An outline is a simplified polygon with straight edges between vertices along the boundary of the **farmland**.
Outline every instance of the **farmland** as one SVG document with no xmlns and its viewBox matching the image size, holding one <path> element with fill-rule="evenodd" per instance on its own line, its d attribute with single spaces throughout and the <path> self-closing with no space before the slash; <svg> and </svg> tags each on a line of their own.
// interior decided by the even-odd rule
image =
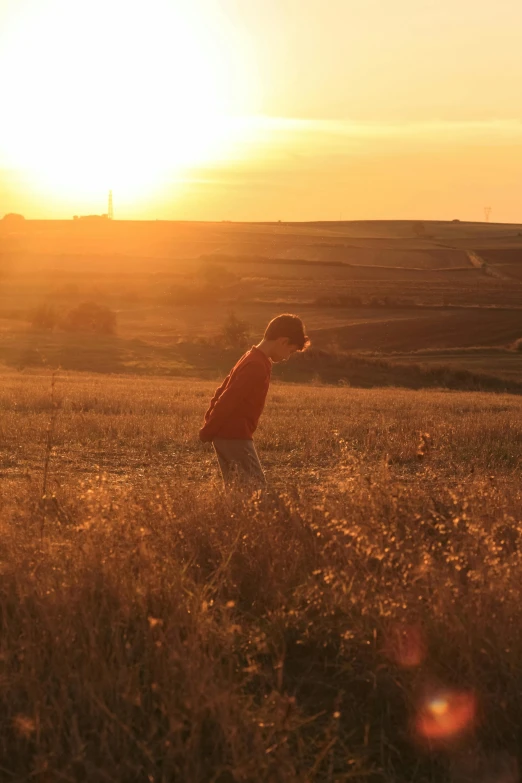
<svg viewBox="0 0 522 783">
<path fill-rule="evenodd" d="M 521 226 L 456 223 L 425 223 L 389 222 L 304 224 L 150 223 L 59 221 L 29 221 L 17 233 L 0 227 L 0 360 L 11 367 L 52 366 L 68 369 L 214 377 L 230 359 L 200 347 L 218 337 L 229 311 L 248 324 L 252 340 L 258 340 L 267 321 L 280 311 L 296 312 L 303 317 L 315 347 L 334 352 L 411 355 L 405 360 L 411 364 L 420 350 L 485 349 L 470 363 L 463 357 L 463 367 L 502 378 L 507 361 L 491 348 L 510 349 L 522 333 L 522 281 L 517 270 L 522 262 Z M 67 335 L 57 329 L 40 330 L 30 323 L 36 308 L 53 307 L 58 317 L 83 301 L 93 301 L 111 309 L 118 319 L 116 333 L 108 339 Z M 517 376 L 515 359 L 509 376 Z"/>
<path fill-rule="evenodd" d="M 516 342 L 522 335 L 522 280 L 518 274 L 521 227 L 450 223 L 206 224 L 29 221 L 15 232 L 0 223 L 0 496 L 2 535 L 0 551 L 0 780 L 225 783 L 339 783 L 343 781 L 415 783 L 518 783 L 520 746 L 521 569 L 522 357 Z M 275 370 L 256 443 L 270 486 L 266 496 L 224 495 L 212 448 L 196 437 L 209 396 L 243 349 L 224 340 L 223 325 L 230 312 L 248 324 L 248 340 L 257 342 L 269 317 L 288 310 L 303 316 L 313 347 Z M 103 333 L 70 327 L 70 312 L 88 301 L 114 314 L 114 328 Z"/>
</svg>

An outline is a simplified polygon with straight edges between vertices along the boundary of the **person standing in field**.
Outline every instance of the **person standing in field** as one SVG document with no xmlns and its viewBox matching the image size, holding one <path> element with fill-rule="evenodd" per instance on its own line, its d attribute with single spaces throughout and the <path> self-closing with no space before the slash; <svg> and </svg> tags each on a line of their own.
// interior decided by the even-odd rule
<svg viewBox="0 0 522 783">
<path fill-rule="evenodd" d="M 286 361 L 293 353 L 304 350 L 309 343 L 303 322 L 298 316 L 291 314 L 282 314 L 270 321 L 261 342 L 247 351 L 237 363 L 214 394 L 204 418 L 204 424 L 199 433 L 201 441 L 213 443 L 226 489 L 237 482 L 253 489 L 263 489 L 267 483 L 252 438 L 263 410 L 270 382 L 272 363 Z"/>
</svg>

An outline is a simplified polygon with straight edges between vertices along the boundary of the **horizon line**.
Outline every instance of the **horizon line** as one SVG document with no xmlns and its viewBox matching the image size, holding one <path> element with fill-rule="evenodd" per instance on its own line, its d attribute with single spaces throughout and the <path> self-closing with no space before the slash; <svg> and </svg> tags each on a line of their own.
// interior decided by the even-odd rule
<svg viewBox="0 0 522 783">
<path fill-rule="evenodd" d="M 8 215 L 21 215 L 26 223 L 71 223 L 84 225 L 118 223 L 191 223 L 204 224 L 209 223 L 216 224 L 272 224 L 276 225 L 303 224 L 323 224 L 332 223 L 336 224 L 359 223 L 437 223 L 484 225 L 522 226 L 522 222 L 473 220 L 460 219 L 414 218 L 402 218 L 398 219 L 388 218 L 349 219 L 341 218 L 337 219 L 297 220 L 245 220 L 223 219 L 172 219 L 168 218 L 142 219 L 109 219 L 101 215 L 79 216 L 79 219 L 71 218 L 26 218 L 20 213 L 6 213 L 0 220 L 0 226 Z M 91 218 L 91 220 L 82 220 L 82 218 Z"/>
</svg>

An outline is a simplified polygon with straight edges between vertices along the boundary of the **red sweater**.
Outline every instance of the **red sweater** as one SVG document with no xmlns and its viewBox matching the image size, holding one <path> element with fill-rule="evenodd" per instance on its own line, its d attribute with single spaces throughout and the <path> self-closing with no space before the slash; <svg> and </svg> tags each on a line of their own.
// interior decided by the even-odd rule
<svg viewBox="0 0 522 783">
<path fill-rule="evenodd" d="M 211 441 L 216 437 L 231 439 L 246 439 L 251 440 L 264 406 L 271 375 L 271 361 L 261 350 L 254 346 L 239 360 L 222 384 L 216 391 L 205 414 L 204 425 L 200 431 L 200 440 Z"/>
</svg>

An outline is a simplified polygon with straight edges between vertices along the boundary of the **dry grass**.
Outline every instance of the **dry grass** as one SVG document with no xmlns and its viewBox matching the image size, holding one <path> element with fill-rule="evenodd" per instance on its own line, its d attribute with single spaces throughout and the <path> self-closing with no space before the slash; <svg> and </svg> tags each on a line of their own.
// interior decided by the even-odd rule
<svg viewBox="0 0 522 783">
<path fill-rule="evenodd" d="M 522 410 L 521 399 L 505 395 L 273 385 L 257 443 L 273 489 L 269 498 L 223 497 L 211 453 L 195 437 L 212 383 L 72 375 L 57 377 L 53 408 L 50 375 L 5 373 L 1 384 L 2 512 L 0 607 L 0 780 L 253 782 L 258 781 L 463 781 L 492 769 L 491 781 L 515 781 L 516 753 L 520 746 L 519 663 L 522 652 L 522 623 L 520 618 Z M 444 745 L 421 745 L 412 727 L 426 688 L 462 688 L 477 696 L 478 718 L 475 726 Z M 420 629 L 424 652 L 410 669 L 399 666 L 393 641 L 397 627 Z M 42 499 L 42 479 L 49 425 L 54 414 L 46 499 Z"/>
</svg>

